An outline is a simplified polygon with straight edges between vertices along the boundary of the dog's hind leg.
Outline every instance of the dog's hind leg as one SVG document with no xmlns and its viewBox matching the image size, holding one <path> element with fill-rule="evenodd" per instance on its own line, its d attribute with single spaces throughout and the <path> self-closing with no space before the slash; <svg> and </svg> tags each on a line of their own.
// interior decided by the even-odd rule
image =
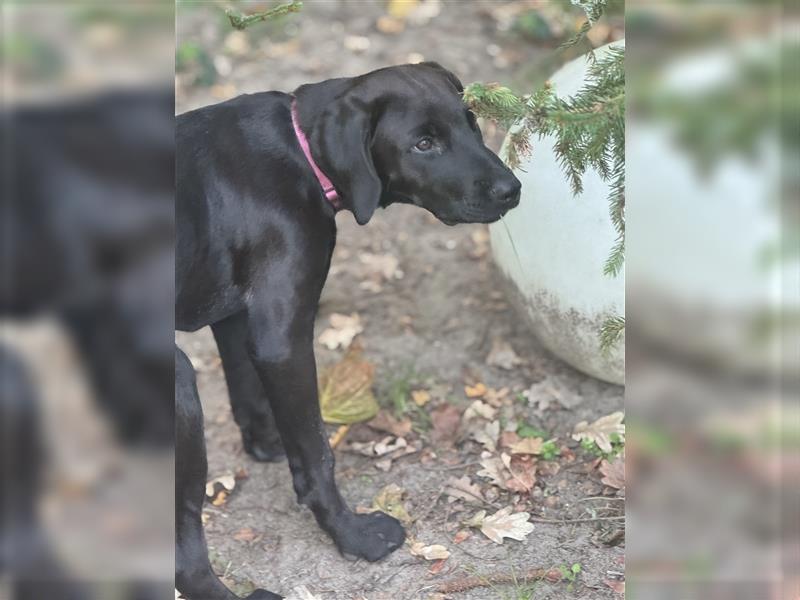
<svg viewBox="0 0 800 600">
<path fill-rule="evenodd" d="M 175 474 L 176 562 L 175 586 L 187 600 L 237 600 L 237 596 L 224 585 L 213 571 L 209 559 L 201 518 L 207 472 L 207 462 L 203 428 L 203 414 L 196 386 L 194 369 L 185 353 L 176 347 L 175 356 L 176 448 Z M 248 596 L 248 600 L 280 600 L 280 596 L 264 590 L 257 590 Z"/>
<path fill-rule="evenodd" d="M 222 360 L 234 418 L 240 429 L 245 450 L 256 460 L 269 462 L 281 460 L 285 455 L 273 414 L 262 383 L 254 366 L 246 347 L 247 333 L 247 315 L 243 312 L 211 325 Z"/>
</svg>

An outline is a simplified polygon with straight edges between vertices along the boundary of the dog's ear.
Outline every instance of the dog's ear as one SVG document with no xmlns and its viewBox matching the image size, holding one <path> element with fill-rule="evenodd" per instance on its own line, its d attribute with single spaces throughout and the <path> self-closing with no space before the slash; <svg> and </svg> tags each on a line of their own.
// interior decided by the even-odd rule
<svg viewBox="0 0 800 600">
<path fill-rule="evenodd" d="M 463 94 L 464 88 L 462 83 L 455 74 L 443 67 L 438 62 L 432 61 L 426 61 L 421 64 L 435 69 L 445 76 L 448 81 L 456 90 L 459 94 Z"/>
<path fill-rule="evenodd" d="M 343 206 L 351 210 L 358 224 L 363 225 L 369 221 L 378 205 L 382 191 L 382 186 L 374 165 L 370 148 L 372 137 L 372 116 L 369 106 L 352 95 L 344 95 L 330 104 L 318 118 L 312 135 L 313 146 L 319 149 L 321 153 L 323 171 L 331 180 L 339 194 Z"/>
</svg>

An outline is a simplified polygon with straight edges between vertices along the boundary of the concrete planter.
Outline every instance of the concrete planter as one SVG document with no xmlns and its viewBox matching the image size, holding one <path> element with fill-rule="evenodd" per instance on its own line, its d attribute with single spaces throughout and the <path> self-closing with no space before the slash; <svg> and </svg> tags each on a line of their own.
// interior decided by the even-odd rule
<svg viewBox="0 0 800 600">
<path fill-rule="evenodd" d="M 597 173 L 589 171 L 584 178 L 584 192 L 575 198 L 552 150 L 553 138 L 535 142 L 534 150 L 516 173 L 523 185 L 520 205 L 501 221 L 490 226 L 491 242 L 495 261 L 508 280 L 535 335 L 553 353 L 577 369 L 605 381 L 624 384 L 624 341 L 608 352 L 601 352 L 599 345 L 599 332 L 604 321 L 609 317 L 624 314 L 624 273 L 615 278 L 603 275 L 603 266 L 615 241 L 615 233 L 609 215 L 608 201 L 609 189 Z M 582 57 L 565 65 L 550 79 L 559 96 L 575 94 L 584 82 L 588 62 Z M 610 45 L 597 50 L 600 57 Z"/>
</svg>

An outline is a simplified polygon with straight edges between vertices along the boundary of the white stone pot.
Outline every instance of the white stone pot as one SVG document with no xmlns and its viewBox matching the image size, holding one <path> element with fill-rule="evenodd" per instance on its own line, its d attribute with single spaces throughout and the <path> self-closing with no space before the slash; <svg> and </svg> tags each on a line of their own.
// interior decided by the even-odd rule
<svg viewBox="0 0 800 600">
<path fill-rule="evenodd" d="M 708 173 L 698 168 L 698 159 L 676 143 L 674 123 L 664 118 L 643 120 L 635 116 L 629 120 L 627 143 L 629 249 L 628 271 L 631 302 L 630 321 L 639 338 L 703 365 L 753 375 L 767 375 L 782 370 L 785 375 L 797 378 L 797 361 L 800 342 L 798 291 L 800 287 L 800 265 L 796 255 L 777 260 L 764 259 L 778 244 L 782 235 L 780 203 L 781 155 L 776 134 L 768 128 L 758 134 L 755 156 L 745 156 L 733 150 L 721 153 Z M 741 61 L 774 60 L 775 47 L 767 41 L 739 45 L 734 53 L 728 48 L 687 55 L 666 64 L 655 76 L 654 93 L 663 98 L 677 95 L 683 102 L 702 101 L 702 95 L 720 88 L 748 95 L 750 86 L 738 67 Z M 784 311 L 781 322 L 774 316 L 780 306 Z"/>
<path fill-rule="evenodd" d="M 624 384 L 624 340 L 608 352 L 600 351 L 600 329 L 606 318 L 624 315 L 625 288 L 623 272 L 616 278 L 605 276 L 602 268 L 617 238 L 609 216 L 609 187 L 596 172 L 588 171 L 583 178 L 584 192 L 574 196 L 552 149 L 554 139 L 535 140 L 532 153 L 515 173 L 522 183 L 521 203 L 501 221 L 490 226 L 491 242 L 495 261 L 512 286 L 535 335 L 553 353 L 577 369 L 605 381 Z M 550 79 L 558 96 L 574 95 L 584 83 L 588 64 L 584 56 L 567 64 Z M 611 45 L 621 45 L 625 42 L 614 42 L 595 51 L 599 59 Z"/>
</svg>

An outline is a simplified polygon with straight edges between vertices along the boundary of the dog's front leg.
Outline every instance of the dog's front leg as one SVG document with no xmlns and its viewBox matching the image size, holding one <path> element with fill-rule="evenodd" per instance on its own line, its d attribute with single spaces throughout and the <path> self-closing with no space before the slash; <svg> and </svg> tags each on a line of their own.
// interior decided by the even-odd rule
<svg viewBox="0 0 800 600">
<path fill-rule="evenodd" d="M 338 490 L 334 478 L 334 458 L 321 417 L 318 398 L 316 369 L 313 348 L 313 328 L 315 305 L 307 305 L 307 299 L 273 299 L 272 305 L 249 310 L 249 347 L 255 365 L 265 387 L 288 459 L 298 500 L 310 508 L 319 524 L 333 539 L 341 553 L 348 558 L 364 558 L 370 561 L 379 560 L 401 545 L 405 537 L 404 530 L 398 521 L 384 513 L 356 514 L 348 509 Z M 274 315 L 281 313 L 279 306 L 285 312 L 287 307 L 293 307 L 292 317 L 275 320 Z"/>
</svg>

